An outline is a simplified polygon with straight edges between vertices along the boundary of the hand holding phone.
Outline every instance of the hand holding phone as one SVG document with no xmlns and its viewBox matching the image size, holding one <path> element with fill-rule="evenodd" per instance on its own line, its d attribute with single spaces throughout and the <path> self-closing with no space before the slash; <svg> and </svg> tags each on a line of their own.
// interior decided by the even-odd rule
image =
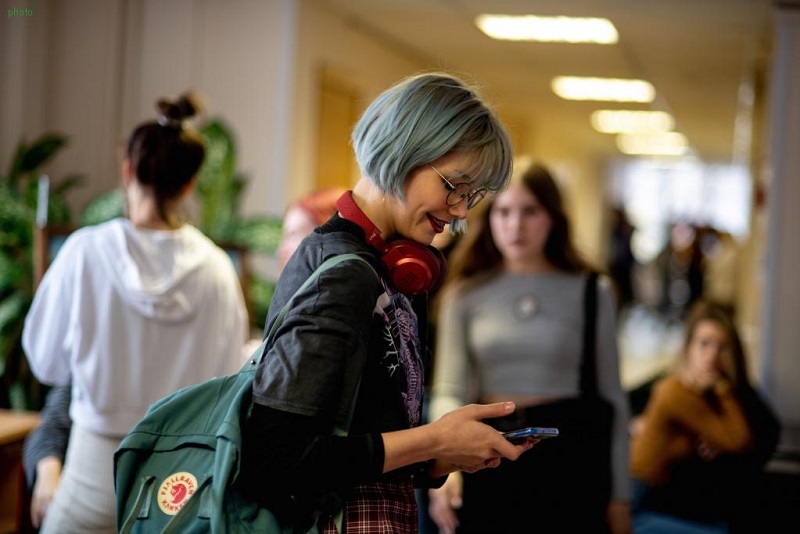
<svg viewBox="0 0 800 534">
<path fill-rule="evenodd" d="M 520 429 L 503 433 L 504 437 L 513 443 L 520 443 L 527 440 L 538 440 L 555 437 L 559 436 L 559 432 L 557 428 L 547 427 L 528 427 L 526 428 Z"/>
</svg>

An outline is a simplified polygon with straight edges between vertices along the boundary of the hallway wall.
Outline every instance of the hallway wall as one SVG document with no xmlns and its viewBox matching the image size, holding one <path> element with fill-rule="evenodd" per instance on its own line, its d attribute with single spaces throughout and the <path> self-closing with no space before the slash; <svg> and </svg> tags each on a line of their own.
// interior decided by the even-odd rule
<svg viewBox="0 0 800 534">
<path fill-rule="evenodd" d="M 197 89 L 206 95 L 210 116 L 222 118 L 234 128 L 239 150 L 238 169 L 249 179 L 245 210 L 278 214 L 282 211 L 289 155 L 287 131 L 291 128 L 292 73 L 294 68 L 295 13 L 298 4 L 291 0 L 238 0 L 234 5 L 210 0 L 106 0 L 28 0 L 32 16 L 25 18 L 0 17 L 0 69 L 4 74 L 0 92 L 0 168 L 7 168 L 13 148 L 20 138 L 32 139 L 45 131 L 57 130 L 69 136 L 69 145 L 47 168 L 55 181 L 71 173 L 85 174 L 87 182 L 70 196 L 71 203 L 78 211 L 93 195 L 118 186 L 118 147 L 139 122 L 156 118 L 155 101 L 162 97 L 174 98 L 187 89 Z"/>
</svg>

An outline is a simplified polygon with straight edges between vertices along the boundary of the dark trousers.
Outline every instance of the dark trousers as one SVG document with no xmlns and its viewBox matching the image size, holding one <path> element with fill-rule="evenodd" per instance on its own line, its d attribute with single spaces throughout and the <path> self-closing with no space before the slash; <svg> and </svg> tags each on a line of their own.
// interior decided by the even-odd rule
<svg viewBox="0 0 800 534">
<path fill-rule="evenodd" d="M 509 416 L 489 423 L 503 431 L 528 426 L 549 426 L 559 428 L 559 437 L 543 440 L 515 462 L 504 460 L 498 468 L 483 470 L 473 474 L 464 474 L 464 501 L 459 513 L 460 533 L 549 532 L 572 532 L 584 534 L 607 533 L 605 514 L 608 501 L 608 484 L 610 469 L 610 459 L 607 447 L 601 452 L 591 445 L 594 439 L 592 415 L 581 400 L 575 399 L 527 408 Z"/>
</svg>

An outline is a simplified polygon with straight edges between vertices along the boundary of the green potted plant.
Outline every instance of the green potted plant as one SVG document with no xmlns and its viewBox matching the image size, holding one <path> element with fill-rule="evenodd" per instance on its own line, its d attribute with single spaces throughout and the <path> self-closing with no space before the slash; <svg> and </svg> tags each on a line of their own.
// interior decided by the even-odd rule
<svg viewBox="0 0 800 534">
<path fill-rule="evenodd" d="M 240 213 L 241 198 L 246 186 L 246 181 L 236 170 L 236 148 L 232 132 L 222 120 L 214 119 L 205 124 L 200 130 L 206 141 L 206 157 L 199 174 L 196 191 L 200 204 L 199 229 L 219 243 L 241 247 L 249 254 L 274 254 L 280 241 L 282 222 L 279 218 L 260 216 L 242 217 Z M 274 289 L 274 283 L 257 275 L 248 275 L 246 299 L 254 328 L 263 328 Z"/>
<path fill-rule="evenodd" d="M 66 136 L 56 133 L 47 133 L 29 143 L 23 140 L 17 146 L 7 172 L 0 177 L 0 406 L 14 409 L 37 410 L 41 408 L 45 392 L 43 386 L 37 382 L 30 372 L 21 345 L 21 335 L 25 317 L 32 300 L 34 291 L 34 267 L 33 263 L 34 227 L 36 220 L 41 168 L 61 151 L 67 144 Z M 67 192 L 82 182 L 82 176 L 72 175 L 58 181 L 48 181 L 47 223 L 56 226 L 69 226 L 72 222 L 72 216 L 65 198 Z"/>
</svg>

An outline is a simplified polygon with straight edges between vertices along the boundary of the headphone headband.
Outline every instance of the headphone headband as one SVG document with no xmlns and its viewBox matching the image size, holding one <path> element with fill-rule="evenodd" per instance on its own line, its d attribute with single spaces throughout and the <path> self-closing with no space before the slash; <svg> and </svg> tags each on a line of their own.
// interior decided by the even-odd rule
<svg viewBox="0 0 800 534">
<path fill-rule="evenodd" d="M 348 190 L 340 196 L 336 203 L 337 209 L 343 217 L 355 223 L 364 230 L 366 237 L 366 242 L 383 254 L 387 252 L 387 246 L 385 241 L 383 240 L 381 232 L 367 216 L 358 206 L 355 202 L 352 196 L 352 190 Z"/>
</svg>

